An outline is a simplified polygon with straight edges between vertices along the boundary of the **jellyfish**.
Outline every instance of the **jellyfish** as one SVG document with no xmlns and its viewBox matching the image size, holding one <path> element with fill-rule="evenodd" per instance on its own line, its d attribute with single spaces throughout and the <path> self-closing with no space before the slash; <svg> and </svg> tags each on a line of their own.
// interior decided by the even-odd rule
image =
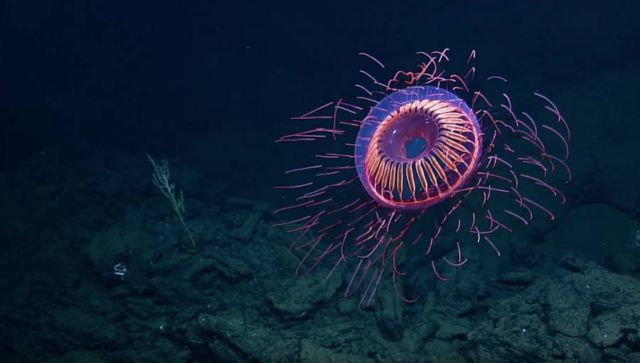
<svg viewBox="0 0 640 363">
<path fill-rule="evenodd" d="M 523 111 L 516 108 L 506 90 L 509 83 L 504 77 L 496 75 L 481 76 L 475 67 L 476 51 L 472 51 L 456 65 L 450 60 L 449 49 L 417 53 L 417 66 L 410 70 L 390 70 L 378 59 L 367 53 L 358 53 L 369 66 L 359 71 L 363 81 L 353 85 L 359 94 L 351 99 L 339 98 L 292 119 L 296 130 L 277 139 L 306 161 L 284 171 L 284 182 L 274 187 L 282 192 L 286 204 L 273 211 L 278 221 L 273 225 L 292 234 L 290 249 L 299 259 L 296 273 L 306 274 L 325 264 L 327 279 L 341 266 L 350 269 L 344 294 L 348 297 L 360 292 L 360 305 L 369 306 L 384 276 L 389 278 L 397 295 L 408 304 L 420 297 L 419 291 L 408 297 L 398 281 L 409 273 L 404 267 L 429 269 L 437 280 L 448 280 L 444 270 L 463 266 L 468 260 L 463 251 L 476 246 L 486 246 L 500 256 L 501 234 L 512 232 L 514 228 L 527 228 L 537 217 L 555 218 L 550 202 L 565 203 L 565 197 L 557 185 L 570 182 L 571 173 L 567 163 L 571 135 L 569 126 L 553 101 L 538 91 L 531 93 L 533 111 Z M 419 260 L 411 265 L 401 261 Z M 449 66 L 462 71 L 448 71 Z"/>
</svg>

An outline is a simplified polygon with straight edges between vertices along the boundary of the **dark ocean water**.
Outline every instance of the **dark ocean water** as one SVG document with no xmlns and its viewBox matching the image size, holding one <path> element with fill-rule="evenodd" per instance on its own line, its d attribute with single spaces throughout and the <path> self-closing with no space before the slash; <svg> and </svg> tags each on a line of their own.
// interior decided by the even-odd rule
<svg viewBox="0 0 640 363">
<path fill-rule="evenodd" d="M 620 1 L 514 1 L 226 2 L 15 1 L 0 2 L 0 362 L 640 362 L 640 155 L 637 138 L 640 133 L 640 27 L 637 3 Z M 451 78 L 452 71 L 430 73 L 436 63 L 443 71 L 445 63 L 484 95 L 495 94 L 496 104 L 471 107 L 480 118 L 483 109 L 517 129 L 523 125 L 509 117 L 511 101 L 517 118 L 528 122 L 522 111 L 539 121 L 508 137 L 508 128 L 482 117 L 483 149 L 475 172 L 491 172 L 507 178 L 505 192 L 483 189 L 463 200 L 460 192 L 420 213 L 388 208 L 373 200 L 361 185 L 352 156 L 356 130 L 374 102 L 394 91 L 386 81 L 397 74 L 396 89 L 429 82 L 460 94 L 467 85 Z M 324 129 L 293 137 L 314 140 L 275 143 L 282 136 L 319 127 Z M 548 99 L 558 108 L 570 131 L 558 120 Z M 319 164 L 323 167 L 289 173 L 285 171 Z M 513 208 L 496 198 L 509 194 Z M 280 207 L 308 204 L 274 214 Z M 462 206 L 443 219 L 459 199 Z M 295 189 L 272 188 L 314 183 Z M 505 167 L 520 161 L 523 169 Z M 504 131 L 488 142 L 496 128 Z M 473 81 L 465 71 L 474 66 Z"/>
</svg>

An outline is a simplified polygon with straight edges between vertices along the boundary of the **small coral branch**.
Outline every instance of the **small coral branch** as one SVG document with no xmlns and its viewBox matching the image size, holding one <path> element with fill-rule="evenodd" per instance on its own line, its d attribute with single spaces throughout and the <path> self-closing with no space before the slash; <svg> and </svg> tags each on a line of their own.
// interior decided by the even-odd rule
<svg viewBox="0 0 640 363">
<path fill-rule="evenodd" d="M 169 201 L 171 206 L 177 215 L 189 238 L 193 246 L 195 246 L 195 241 L 184 219 L 183 215 L 185 212 L 185 207 L 183 193 L 181 189 L 176 196 L 175 185 L 170 182 L 170 173 L 168 161 L 164 159 L 158 163 L 147 153 L 147 157 L 153 167 L 154 171 L 152 178 L 153 183 Z"/>
</svg>

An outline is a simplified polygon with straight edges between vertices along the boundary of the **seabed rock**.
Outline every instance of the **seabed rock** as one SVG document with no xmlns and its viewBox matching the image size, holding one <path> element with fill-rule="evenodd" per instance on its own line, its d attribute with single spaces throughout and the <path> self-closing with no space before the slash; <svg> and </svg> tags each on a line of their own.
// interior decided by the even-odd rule
<svg viewBox="0 0 640 363">
<path fill-rule="evenodd" d="M 489 319 L 472 332 L 471 338 L 477 345 L 476 352 L 481 361 L 508 362 L 517 357 L 525 362 L 557 361 L 596 362 L 637 349 L 637 336 L 640 326 L 640 283 L 634 278 L 609 272 L 592 262 L 578 261 L 581 269 L 568 271 L 559 277 L 548 277 L 537 281 L 521 295 L 511 297 L 498 302 L 489 309 Z"/>
<path fill-rule="evenodd" d="M 329 278 L 324 284 L 322 279 L 327 272 L 318 271 L 310 277 L 302 277 L 291 281 L 267 295 L 267 300 L 279 314 L 286 318 L 302 319 L 312 312 L 325 302 L 334 297 L 341 284 L 340 279 L 335 277 Z"/>
</svg>

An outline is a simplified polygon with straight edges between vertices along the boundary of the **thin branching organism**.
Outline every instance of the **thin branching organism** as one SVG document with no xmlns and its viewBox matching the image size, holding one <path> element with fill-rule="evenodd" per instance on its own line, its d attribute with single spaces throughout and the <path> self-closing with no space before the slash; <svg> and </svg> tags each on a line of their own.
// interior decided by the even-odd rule
<svg viewBox="0 0 640 363">
<path fill-rule="evenodd" d="M 185 207 L 183 193 L 181 189 L 178 194 L 176 194 L 175 185 L 170 182 L 170 172 L 168 162 L 165 158 L 158 163 L 147 153 L 147 157 L 153 167 L 154 171 L 152 178 L 153 183 L 168 200 L 172 208 L 177 215 L 189 238 L 193 246 L 195 246 L 195 241 L 184 219 Z"/>
</svg>

